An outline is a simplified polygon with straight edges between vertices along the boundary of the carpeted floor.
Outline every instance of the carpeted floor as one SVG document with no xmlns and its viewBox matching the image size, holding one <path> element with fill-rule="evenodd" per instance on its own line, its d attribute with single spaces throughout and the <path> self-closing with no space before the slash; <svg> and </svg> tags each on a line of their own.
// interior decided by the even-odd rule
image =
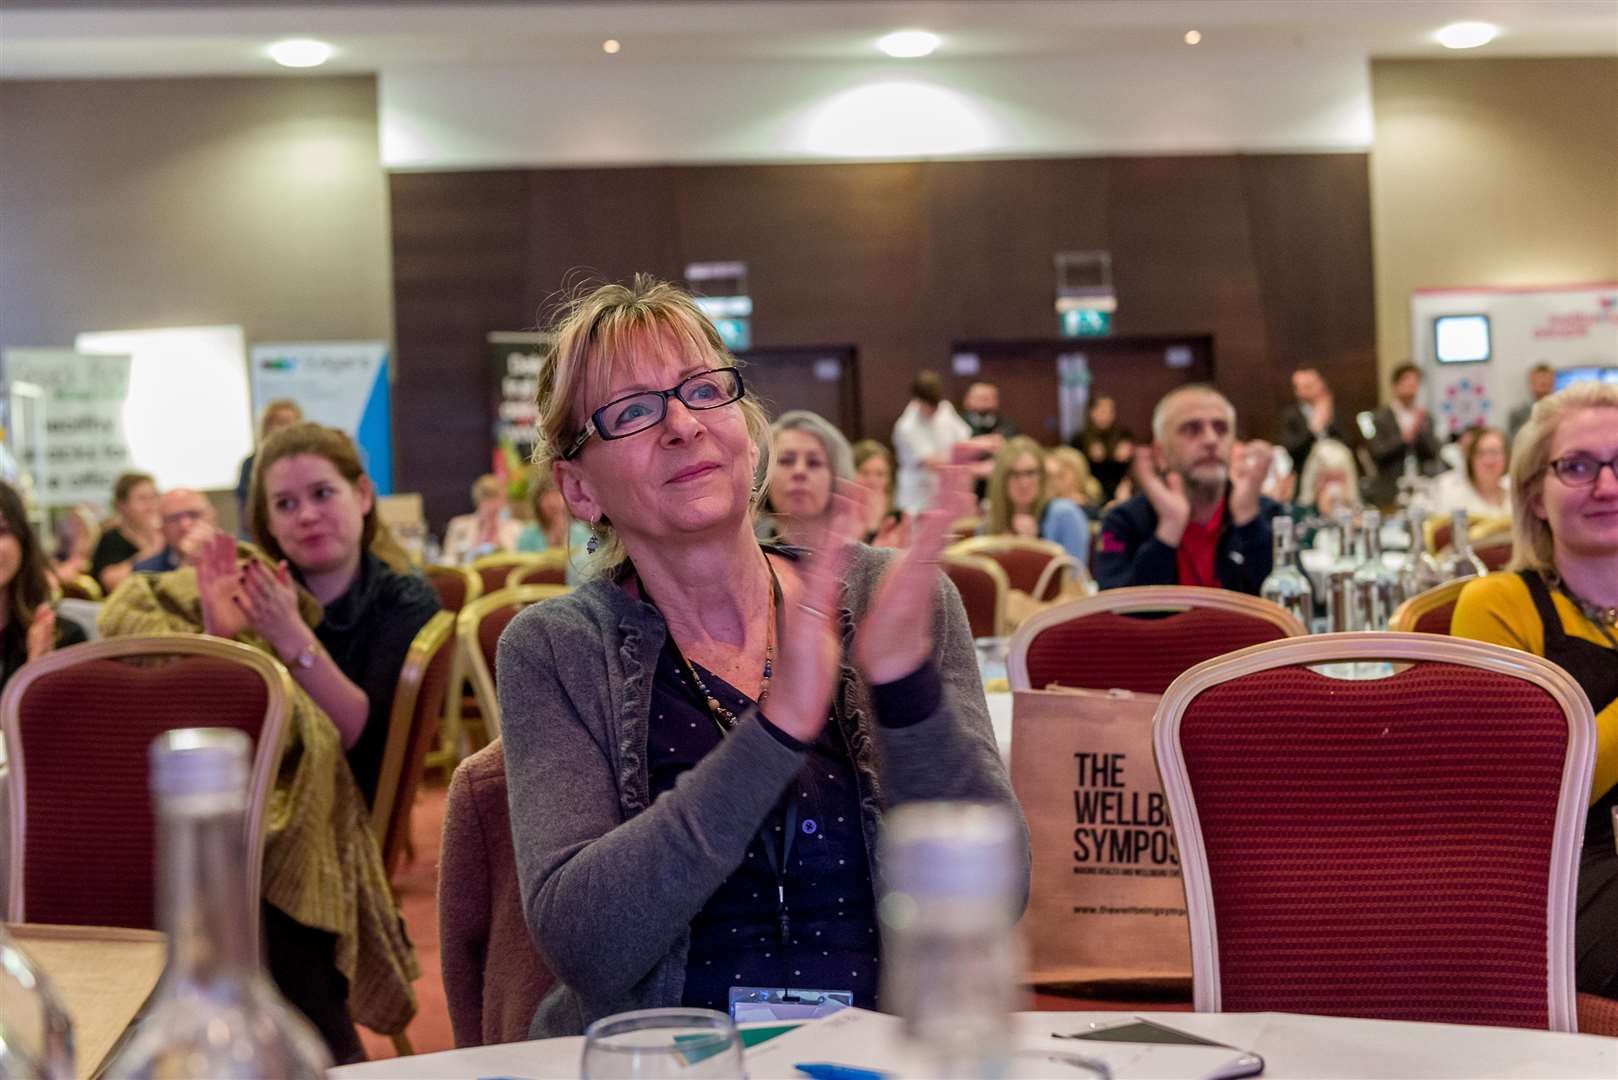
<svg viewBox="0 0 1618 1080">
<path fill-rule="evenodd" d="M 420 1010 L 407 1031 L 414 1053 L 426 1053 L 454 1048 L 441 975 L 436 896 L 440 845 L 447 789 L 441 784 L 425 784 L 420 788 L 412 817 L 411 832 L 415 858 L 400 867 L 393 881 L 410 937 L 416 949 L 423 975 L 414 984 Z M 368 1055 L 373 1059 L 398 1056 L 390 1038 L 362 1029 L 360 1034 Z"/>
<path fill-rule="evenodd" d="M 436 900 L 439 854 L 447 789 L 440 785 L 426 785 L 420 790 L 412 819 L 414 859 L 400 868 L 394 882 L 411 939 L 416 948 L 423 974 L 415 985 L 420 1010 L 407 1032 L 414 1053 L 426 1053 L 454 1048 L 441 976 Z M 1031 1007 L 1040 1010 L 1190 1010 L 1188 993 L 1129 1000 L 1102 999 L 1074 994 L 1038 993 L 1033 996 Z M 361 1034 L 367 1053 L 373 1059 L 398 1056 L 390 1038 L 361 1029 Z"/>
</svg>

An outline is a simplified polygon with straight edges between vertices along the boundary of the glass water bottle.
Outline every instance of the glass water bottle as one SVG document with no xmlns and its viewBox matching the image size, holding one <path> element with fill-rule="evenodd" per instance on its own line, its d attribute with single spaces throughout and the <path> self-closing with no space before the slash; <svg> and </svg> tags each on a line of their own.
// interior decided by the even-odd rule
<svg viewBox="0 0 1618 1080">
<path fill-rule="evenodd" d="M 40 1078 L 44 1080 L 71 1080 L 76 1075 L 72 1025 L 67 1010 L 40 966 L 21 949 L 0 922 L 0 1078 Z"/>
<path fill-rule="evenodd" d="M 258 1077 L 319 1080 L 331 1063 L 322 1039 L 308 1021 L 286 1004 L 261 967 L 251 912 L 259 897 L 248 895 L 247 852 L 244 827 L 251 746 L 245 734 L 231 729 L 179 729 L 157 738 L 151 748 L 151 783 L 158 817 L 159 899 L 162 926 L 168 937 L 168 963 L 151 1005 L 133 1038 L 107 1067 L 107 1077 L 231 1080 Z"/>
<path fill-rule="evenodd" d="M 1260 595 L 1288 611 L 1307 629 L 1312 626 L 1314 601 L 1311 584 L 1298 566 L 1293 520 L 1289 516 L 1282 515 L 1272 518 L 1272 570 L 1262 583 Z"/>
<path fill-rule="evenodd" d="M 1456 508 L 1452 514 L 1452 528 L 1450 548 L 1440 561 L 1440 570 L 1443 581 L 1449 581 L 1485 575 L 1489 572 L 1481 559 L 1473 552 L 1468 531 L 1468 512 L 1463 508 Z"/>
</svg>

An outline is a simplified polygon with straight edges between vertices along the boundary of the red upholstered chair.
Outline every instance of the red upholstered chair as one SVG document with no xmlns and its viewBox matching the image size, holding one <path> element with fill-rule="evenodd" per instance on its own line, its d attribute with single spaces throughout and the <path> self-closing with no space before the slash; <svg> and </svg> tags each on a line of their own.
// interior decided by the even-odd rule
<svg viewBox="0 0 1618 1080">
<path fill-rule="evenodd" d="M 987 557 L 998 563 L 1005 572 L 1011 586 L 1042 602 L 1057 600 L 1071 581 L 1086 582 L 1089 575 L 1060 545 L 1050 541 L 1010 536 L 980 536 L 957 541 L 946 550 L 951 554 Z"/>
<path fill-rule="evenodd" d="M 1174 679 L 1194 664 L 1249 645 L 1305 634 L 1305 629 L 1292 615 L 1270 601 L 1226 590 L 1185 586 L 1143 586 L 1106 591 L 1046 610 L 1027 620 L 1013 636 L 1008 653 L 1008 676 L 1013 689 L 1039 689 L 1055 684 L 1073 688 L 1124 689 L 1139 693 L 1161 694 Z"/>
<path fill-rule="evenodd" d="M 526 1039 L 528 1027 L 541 998 L 556 981 L 535 949 L 526 924 L 510 826 L 505 763 L 500 739 L 465 758 L 452 777 L 446 801 L 438 895 L 439 937 L 445 995 L 456 1047 L 513 1042 Z"/>
<path fill-rule="evenodd" d="M 1474 552 L 1491 573 L 1503 570 L 1510 563 L 1513 547 L 1511 539 L 1507 537 L 1503 539 L 1493 538 L 1474 547 Z"/>
<path fill-rule="evenodd" d="M 569 588 L 553 585 L 528 585 L 499 591 L 479 598 L 462 611 L 457 618 L 456 637 L 463 670 L 468 672 L 489 739 L 497 738 L 501 729 L 495 674 L 495 657 L 498 641 L 505 628 L 521 609 L 531 604 L 570 592 Z"/>
<path fill-rule="evenodd" d="M 425 768 L 427 755 L 437 737 L 449 684 L 454 645 L 455 615 L 440 610 L 418 632 L 407 653 L 396 688 L 372 811 L 372 822 L 387 871 L 391 876 L 408 844 L 410 813 Z"/>
<path fill-rule="evenodd" d="M 515 566 L 506 577 L 503 588 L 512 588 L 524 585 L 542 584 L 551 585 L 566 585 L 569 550 L 564 548 L 555 548 L 533 555 L 530 561 Z"/>
<path fill-rule="evenodd" d="M 150 743 L 165 731 L 187 727 L 223 727 L 241 730 L 254 740 L 246 831 L 250 896 L 259 894 L 264 812 L 280 758 L 292 686 L 287 670 L 271 656 L 243 644 L 196 634 L 106 639 L 58 650 L 19 669 L 0 696 L 0 715 L 10 767 L 9 921 L 155 928 L 155 822 L 148 781 Z M 257 904 L 251 908 L 256 934 Z"/>
<path fill-rule="evenodd" d="M 454 613 L 459 612 L 468 601 L 475 599 L 483 591 L 481 578 L 463 567 L 435 564 L 423 567 L 423 574 L 438 594 L 442 610 Z"/>
<path fill-rule="evenodd" d="M 946 554 L 941 559 L 943 571 L 957 588 L 968 617 L 970 630 L 974 638 L 1004 636 L 1006 624 L 1006 601 L 1010 586 L 1005 571 L 993 560 L 984 557 Z"/>
<path fill-rule="evenodd" d="M 1588 700 L 1562 668 L 1530 654 L 1483 643 L 1417 634 L 1354 632 L 1258 645 L 1197 666 L 1172 683 L 1155 714 L 1154 745 L 1178 840 L 1191 933 L 1195 1007 L 1200 1011 L 1285 1011 L 1384 1019 L 1574 1030 L 1573 929 L 1577 864 L 1595 751 L 1595 724 Z M 1313 666 L 1391 660 L 1385 678 L 1331 678 Z"/>
<path fill-rule="evenodd" d="M 480 578 L 481 586 L 480 595 L 487 595 L 505 588 L 508 580 L 514 570 L 535 565 L 547 565 L 554 560 L 554 556 L 547 557 L 546 553 L 525 553 L 500 551 L 477 558 L 470 563 L 468 569 Z"/>
<path fill-rule="evenodd" d="M 1449 636 L 1452 616 L 1461 590 L 1470 579 L 1461 579 L 1443 583 L 1406 600 L 1390 617 L 1389 629 L 1398 632 L 1410 632 Z"/>
</svg>

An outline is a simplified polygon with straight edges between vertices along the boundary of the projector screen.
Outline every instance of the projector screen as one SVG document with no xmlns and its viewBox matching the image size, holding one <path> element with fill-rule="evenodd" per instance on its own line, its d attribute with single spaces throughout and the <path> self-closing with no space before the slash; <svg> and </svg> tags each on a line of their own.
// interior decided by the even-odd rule
<svg viewBox="0 0 1618 1080">
<path fill-rule="evenodd" d="M 153 474 L 160 489 L 185 486 L 202 490 L 234 489 L 241 462 L 254 449 L 244 333 L 240 326 L 166 328 L 80 333 L 75 340 L 78 352 L 132 356 L 129 390 L 122 414 L 132 467 Z"/>
</svg>

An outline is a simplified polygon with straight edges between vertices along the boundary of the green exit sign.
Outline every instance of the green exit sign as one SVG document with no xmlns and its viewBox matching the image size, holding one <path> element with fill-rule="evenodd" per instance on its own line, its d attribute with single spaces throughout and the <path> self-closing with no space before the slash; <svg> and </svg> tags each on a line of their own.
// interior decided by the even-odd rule
<svg viewBox="0 0 1618 1080">
<path fill-rule="evenodd" d="M 1069 310 L 1060 313 L 1061 327 L 1061 335 L 1068 338 L 1106 335 L 1110 333 L 1111 313 L 1106 311 L 1086 310 Z"/>
</svg>

